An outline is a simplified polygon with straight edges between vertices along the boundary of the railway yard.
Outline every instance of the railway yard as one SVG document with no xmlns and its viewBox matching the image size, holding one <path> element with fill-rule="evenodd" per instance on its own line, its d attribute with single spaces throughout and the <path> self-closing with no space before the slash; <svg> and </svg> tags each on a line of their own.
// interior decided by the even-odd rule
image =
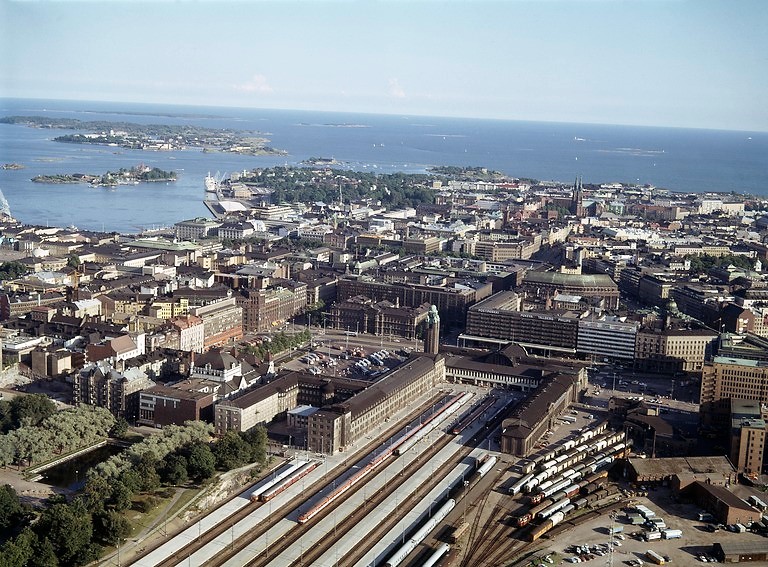
<svg viewBox="0 0 768 567">
<path fill-rule="evenodd" d="M 613 565 L 648 563 L 648 548 L 681 565 L 693 564 L 711 556 L 713 536 L 696 517 L 697 508 L 673 501 L 666 488 L 651 492 L 649 496 L 638 496 L 607 477 L 612 464 L 631 450 L 623 432 L 612 432 L 603 421 L 585 411 L 570 410 L 537 447 L 539 452 L 530 460 L 499 454 L 496 439 L 501 416 L 520 400 L 523 394 L 447 384 L 443 390 L 387 421 L 388 430 L 369 436 L 357 451 L 327 456 L 298 451 L 281 461 L 257 483 L 134 560 L 133 566 L 164 567 L 188 565 L 297 567 L 305 565 L 328 566 L 464 566 L 543 565 L 588 562 L 597 565 L 612 559 Z M 645 542 L 647 527 L 626 524 L 639 503 L 665 517 L 670 535 L 679 529 L 683 538 Z M 753 537 L 765 541 L 755 534 L 727 534 L 731 538 Z"/>
</svg>

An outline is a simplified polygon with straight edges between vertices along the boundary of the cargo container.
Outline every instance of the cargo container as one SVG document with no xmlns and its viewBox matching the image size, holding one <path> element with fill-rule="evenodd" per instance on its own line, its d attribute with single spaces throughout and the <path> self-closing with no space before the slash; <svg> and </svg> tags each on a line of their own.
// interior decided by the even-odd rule
<svg viewBox="0 0 768 567">
<path fill-rule="evenodd" d="M 652 550 L 646 550 L 646 556 L 650 562 L 659 565 L 664 565 L 665 563 L 663 556 Z"/>
<path fill-rule="evenodd" d="M 662 535 L 663 539 L 678 539 L 682 537 L 682 531 L 678 529 L 667 529 L 662 531 Z"/>
<path fill-rule="evenodd" d="M 647 541 L 651 541 L 658 540 L 662 538 L 662 536 L 661 532 L 657 531 L 650 531 L 645 534 L 645 540 Z"/>
<path fill-rule="evenodd" d="M 609 535 L 613 535 L 621 533 L 625 530 L 623 526 L 614 526 L 608 528 L 607 527 Z"/>
</svg>

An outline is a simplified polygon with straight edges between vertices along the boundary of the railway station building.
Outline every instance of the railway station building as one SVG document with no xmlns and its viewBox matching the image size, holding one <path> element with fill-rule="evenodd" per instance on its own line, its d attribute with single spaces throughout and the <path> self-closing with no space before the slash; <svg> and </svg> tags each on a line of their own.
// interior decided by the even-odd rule
<svg viewBox="0 0 768 567">
<path fill-rule="evenodd" d="M 342 451 L 382 425 L 393 415 L 410 404 L 416 399 L 432 391 L 445 380 L 445 359 L 440 355 L 416 355 L 372 385 L 345 402 L 323 408 L 309 417 L 307 437 L 309 450 L 328 453 Z"/>
<path fill-rule="evenodd" d="M 552 427 L 556 418 L 561 415 L 570 404 L 577 400 L 580 392 L 586 385 L 586 373 L 582 368 L 571 373 L 555 372 L 543 378 L 536 390 L 524 401 L 513 410 L 512 414 L 502 421 L 501 452 L 523 457 L 532 453 L 536 444 L 546 431 Z"/>
<path fill-rule="evenodd" d="M 265 424 L 299 406 L 312 406 L 317 411 L 303 411 L 301 420 L 293 420 L 293 427 L 306 427 L 307 449 L 315 452 L 330 453 L 342 451 L 386 422 L 393 415 L 420 397 L 430 393 L 445 381 L 445 358 L 441 355 L 414 354 L 402 364 L 373 384 L 340 378 L 318 377 L 300 372 L 292 372 L 246 390 L 216 404 L 214 421 L 216 434 L 220 436 L 230 430 L 245 431 L 261 423 Z"/>
</svg>

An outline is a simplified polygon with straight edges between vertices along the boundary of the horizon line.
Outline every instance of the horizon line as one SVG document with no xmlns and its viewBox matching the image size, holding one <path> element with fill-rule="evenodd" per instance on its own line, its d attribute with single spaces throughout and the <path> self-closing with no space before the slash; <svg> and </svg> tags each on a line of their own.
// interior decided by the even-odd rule
<svg viewBox="0 0 768 567">
<path fill-rule="evenodd" d="M 90 103 L 125 105 L 154 105 L 158 106 L 200 108 L 231 109 L 265 111 L 303 112 L 325 114 L 345 114 L 369 116 L 413 117 L 443 119 L 476 120 L 487 121 L 576 125 L 593 126 L 604 126 L 665 129 L 749 133 L 766 134 L 768 130 L 751 130 L 736 128 L 723 128 L 700 126 L 657 125 L 605 122 L 561 120 L 551 120 L 512 118 L 497 118 L 473 116 L 443 115 L 430 114 L 358 111 L 352 110 L 327 110 L 295 108 L 248 106 L 204 104 L 160 102 L 150 102 L 107 100 L 72 98 L 55 98 L 4 96 L 0 96 L 0 100 L 39 101 Z"/>
</svg>

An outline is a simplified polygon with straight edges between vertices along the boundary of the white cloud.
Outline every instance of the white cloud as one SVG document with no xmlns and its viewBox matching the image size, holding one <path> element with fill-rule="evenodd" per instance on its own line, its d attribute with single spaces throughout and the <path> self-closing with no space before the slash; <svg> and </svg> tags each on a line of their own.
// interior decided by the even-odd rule
<svg viewBox="0 0 768 567">
<path fill-rule="evenodd" d="M 249 80 L 244 83 L 234 85 L 234 89 L 242 92 L 251 93 L 270 93 L 274 91 L 264 75 L 256 74 Z"/>
<path fill-rule="evenodd" d="M 389 87 L 388 91 L 389 95 L 395 98 L 406 98 L 406 94 L 403 88 L 400 84 L 398 78 L 390 78 L 389 81 Z"/>
</svg>

